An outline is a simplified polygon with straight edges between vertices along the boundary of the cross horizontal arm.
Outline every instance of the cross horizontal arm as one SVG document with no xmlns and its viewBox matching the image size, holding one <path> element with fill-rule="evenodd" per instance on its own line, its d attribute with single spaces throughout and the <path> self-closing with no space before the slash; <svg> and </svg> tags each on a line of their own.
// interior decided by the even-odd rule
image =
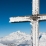
<svg viewBox="0 0 46 46">
<path fill-rule="evenodd" d="M 42 14 L 37 17 L 40 17 L 39 20 L 46 20 L 46 14 Z"/>
<path fill-rule="evenodd" d="M 30 16 L 22 16 L 20 17 L 10 17 L 10 21 L 9 22 L 11 23 L 14 22 L 12 23 L 17 22 L 26 22 L 30 21 Z"/>
</svg>

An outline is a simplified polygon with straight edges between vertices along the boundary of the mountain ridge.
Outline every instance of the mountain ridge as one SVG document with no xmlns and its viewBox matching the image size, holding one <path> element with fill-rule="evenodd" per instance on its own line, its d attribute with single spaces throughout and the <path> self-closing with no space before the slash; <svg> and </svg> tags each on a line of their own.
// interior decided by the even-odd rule
<svg viewBox="0 0 46 46">
<path fill-rule="evenodd" d="M 14 32 L 10 34 L 7 36 L 0 38 L 0 43 L 2 43 L 2 44 L 10 46 L 10 45 L 13 46 L 11 45 L 16 46 L 21 46 L 19 45 L 23 46 L 21 45 L 27 45 L 28 43 L 28 46 L 31 46 L 32 44 L 32 38 L 31 40 L 32 35 L 27 34 L 23 32 L 17 31 L 15 32 Z M 44 46 L 46 45 L 46 33 L 39 33 L 39 45 L 41 46 L 44 42 L 45 45 Z"/>
</svg>

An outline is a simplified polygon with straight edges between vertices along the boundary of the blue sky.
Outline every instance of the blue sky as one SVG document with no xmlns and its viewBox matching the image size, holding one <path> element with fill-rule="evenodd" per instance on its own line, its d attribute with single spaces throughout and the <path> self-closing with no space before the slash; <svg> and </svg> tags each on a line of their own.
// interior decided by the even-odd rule
<svg viewBox="0 0 46 46">
<path fill-rule="evenodd" d="M 0 0 L 0 37 L 5 36 L 13 32 L 15 32 L 19 30 L 23 32 L 25 32 L 29 34 L 30 34 L 31 30 L 31 27 L 29 22 L 24 22 L 26 23 L 22 22 L 24 23 L 16 23 L 12 24 L 14 23 L 9 23 L 9 18 L 13 16 L 19 16 L 32 15 L 32 2 L 31 4 L 32 0 Z M 46 14 L 46 0 L 40 0 L 40 14 Z M 46 21 L 42 22 L 40 22 L 39 25 L 39 31 L 44 32 L 46 32 Z"/>
</svg>

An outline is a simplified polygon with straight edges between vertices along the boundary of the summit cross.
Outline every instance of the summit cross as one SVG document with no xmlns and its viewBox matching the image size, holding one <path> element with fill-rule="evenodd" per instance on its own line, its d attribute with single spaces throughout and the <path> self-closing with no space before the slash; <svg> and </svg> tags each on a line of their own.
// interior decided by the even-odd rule
<svg viewBox="0 0 46 46">
<path fill-rule="evenodd" d="M 20 16 L 16 17 L 10 17 L 10 22 L 9 20 L 10 23 L 23 22 L 28 22 L 32 23 L 32 33 L 33 41 L 31 42 L 33 42 L 32 46 L 39 46 L 39 21 L 43 21 L 46 20 L 46 15 L 44 14 L 39 14 L 39 0 L 32 0 L 32 16 L 28 15 L 30 16 L 22 16 L 18 17 Z"/>
</svg>

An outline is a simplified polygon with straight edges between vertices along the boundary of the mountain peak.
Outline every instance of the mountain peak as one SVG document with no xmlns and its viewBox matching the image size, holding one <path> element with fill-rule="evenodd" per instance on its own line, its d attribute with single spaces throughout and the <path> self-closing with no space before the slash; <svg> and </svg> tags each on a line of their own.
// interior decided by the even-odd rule
<svg viewBox="0 0 46 46">
<path fill-rule="evenodd" d="M 20 31 L 15 31 L 17 32 L 14 32 L 10 34 L 9 35 L 2 38 L 0 38 L 0 43 L 7 45 L 5 44 L 9 45 L 10 43 L 12 45 L 13 44 L 17 44 L 17 45 L 22 44 L 28 44 L 30 42 L 31 43 L 32 42 L 31 37 L 32 36 Z M 43 41 L 46 45 L 46 33 L 39 33 L 40 35 L 39 34 L 40 38 L 39 36 L 40 40 L 39 43 L 41 43 L 40 45 L 42 46 L 43 43 Z M 41 41 L 42 41 L 42 42 L 41 42 Z M 16 46 L 16 45 L 15 45 L 15 46 Z"/>
<path fill-rule="evenodd" d="M 14 32 L 10 34 L 9 35 L 2 38 L 0 40 L 2 39 L 2 41 L 10 41 L 17 40 L 21 40 L 22 42 L 23 38 L 25 40 L 30 40 L 31 39 L 31 35 L 29 35 L 23 32 L 17 31 L 15 32 Z"/>
</svg>

